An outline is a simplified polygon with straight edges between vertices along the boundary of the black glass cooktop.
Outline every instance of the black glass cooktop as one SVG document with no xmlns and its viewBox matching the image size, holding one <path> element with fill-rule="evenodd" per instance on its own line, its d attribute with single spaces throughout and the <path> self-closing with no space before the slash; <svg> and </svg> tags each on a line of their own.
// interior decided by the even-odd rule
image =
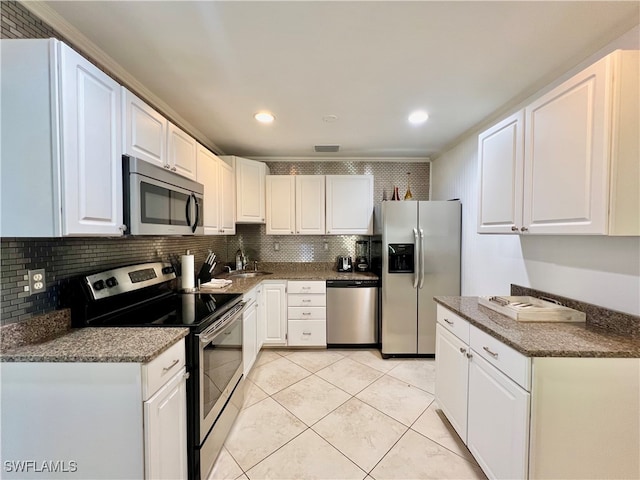
<svg viewBox="0 0 640 480">
<path fill-rule="evenodd" d="M 241 294 L 212 294 L 196 293 L 194 294 L 173 294 L 162 298 L 115 310 L 88 321 L 86 326 L 152 326 L 171 327 L 169 326 L 199 328 L 217 318 L 241 300 Z"/>
</svg>

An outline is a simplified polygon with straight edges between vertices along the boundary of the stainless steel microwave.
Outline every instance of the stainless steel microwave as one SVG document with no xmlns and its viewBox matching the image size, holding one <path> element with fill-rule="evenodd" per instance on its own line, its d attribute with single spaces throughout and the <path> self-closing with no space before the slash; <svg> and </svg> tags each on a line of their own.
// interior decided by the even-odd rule
<svg viewBox="0 0 640 480">
<path fill-rule="evenodd" d="M 124 222 L 127 227 L 127 233 L 134 235 L 203 235 L 204 186 L 165 169 L 136 158 L 125 155 L 123 157 Z"/>
</svg>

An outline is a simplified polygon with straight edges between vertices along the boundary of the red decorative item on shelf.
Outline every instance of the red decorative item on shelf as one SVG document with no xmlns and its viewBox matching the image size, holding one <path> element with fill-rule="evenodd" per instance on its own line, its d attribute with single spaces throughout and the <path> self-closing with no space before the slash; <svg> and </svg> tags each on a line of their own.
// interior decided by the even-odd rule
<svg viewBox="0 0 640 480">
<path fill-rule="evenodd" d="M 398 187 L 396 186 L 395 185 L 393 195 L 391 200 L 396 201 L 396 200 L 400 200 L 399 195 Z"/>
</svg>

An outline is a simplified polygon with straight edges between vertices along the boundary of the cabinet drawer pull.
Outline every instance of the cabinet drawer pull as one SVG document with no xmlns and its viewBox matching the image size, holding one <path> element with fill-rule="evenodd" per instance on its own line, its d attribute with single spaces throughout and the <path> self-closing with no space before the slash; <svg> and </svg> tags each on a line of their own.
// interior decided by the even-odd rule
<svg viewBox="0 0 640 480">
<path fill-rule="evenodd" d="M 498 358 L 498 353 L 496 353 L 490 350 L 488 347 L 484 346 L 483 345 L 483 349 L 488 353 L 494 358 Z"/>
<path fill-rule="evenodd" d="M 164 372 L 166 372 L 170 370 L 174 367 L 179 363 L 179 359 L 175 359 L 168 367 L 165 367 L 161 370 Z"/>
<path fill-rule="evenodd" d="M 465 353 L 467 352 L 466 348 L 460 347 L 460 352 L 464 354 Z"/>
<path fill-rule="evenodd" d="M 444 321 L 448 324 L 452 326 L 454 325 L 454 322 L 451 321 L 446 318 L 444 318 Z"/>
<path fill-rule="evenodd" d="M 312 301 L 309 299 L 303 299 L 302 302 L 305 303 L 309 303 Z"/>
<path fill-rule="evenodd" d="M 308 316 L 311 315 L 311 312 L 302 312 L 302 315 Z"/>
<path fill-rule="evenodd" d="M 307 336 L 311 335 L 311 332 L 303 332 L 303 335 Z"/>
<path fill-rule="evenodd" d="M 303 290 L 309 290 L 312 288 L 309 286 L 304 286 L 300 288 Z"/>
</svg>

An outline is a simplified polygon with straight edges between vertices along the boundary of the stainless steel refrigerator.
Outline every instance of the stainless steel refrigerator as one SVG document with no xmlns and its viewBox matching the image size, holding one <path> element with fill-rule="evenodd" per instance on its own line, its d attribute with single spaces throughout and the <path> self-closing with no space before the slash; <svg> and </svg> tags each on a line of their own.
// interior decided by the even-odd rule
<svg viewBox="0 0 640 480">
<path fill-rule="evenodd" d="M 459 201 L 383 201 L 381 205 L 382 264 L 381 347 L 383 357 L 398 355 L 418 356 L 435 354 L 436 311 L 434 296 L 456 296 L 460 294 L 461 205 Z"/>
</svg>

